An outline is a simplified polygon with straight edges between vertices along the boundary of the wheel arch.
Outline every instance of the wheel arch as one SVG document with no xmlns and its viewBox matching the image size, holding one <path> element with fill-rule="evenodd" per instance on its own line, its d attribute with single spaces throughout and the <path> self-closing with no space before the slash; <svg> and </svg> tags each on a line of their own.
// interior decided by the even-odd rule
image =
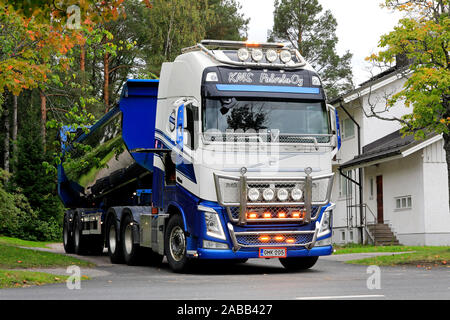
<svg viewBox="0 0 450 320">
<path fill-rule="evenodd" d="M 182 208 L 178 203 L 174 202 L 170 202 L 167 209 L 167 213 L 169 214 L 169 218 L 170 217 L 176 214 L 180 214 L 182 218 L 184 226 L 184 231 L 187 232 L 188 232 L 188 227 L 184 210 Z"/>
</svg>

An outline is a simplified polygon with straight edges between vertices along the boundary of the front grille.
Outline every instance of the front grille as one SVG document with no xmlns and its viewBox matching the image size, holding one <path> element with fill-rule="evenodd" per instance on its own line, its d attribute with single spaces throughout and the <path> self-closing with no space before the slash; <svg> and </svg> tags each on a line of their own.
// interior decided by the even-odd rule
<svg viewBox="0 0 450 320">
<path fill-rule="evenodd" d="M 239 245 L 243 247 L 281 246 L 305 246 L 313 241 L 314 235 L 314 231 L 309 233 L 293 234 L 285 233 L 281 233 L 266 235 L 264 233 L 258 234 L 236 234 L 236 240 Z M 261 237 L 266 237 L 270 239 L 264 241 L 260 240 Z M 276 240 L 276 237 L 283 237 L 285 240 Z M 286 241 L 289 239 L 290 241 Z"/>
</svg>

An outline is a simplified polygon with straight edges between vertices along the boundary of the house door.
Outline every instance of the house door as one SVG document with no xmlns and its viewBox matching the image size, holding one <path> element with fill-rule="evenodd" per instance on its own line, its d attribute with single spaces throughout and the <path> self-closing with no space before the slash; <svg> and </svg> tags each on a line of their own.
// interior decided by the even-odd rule
<svg viewBox="0 0 450 320">
<path fill-rule="evenodd" d="M 377 219 L 378 223 L 382 223 L 384 222 L 383 211 L 383 189 L 382 176 L 378 176 L 376 177 L 377 193 Z"/>
</svg>

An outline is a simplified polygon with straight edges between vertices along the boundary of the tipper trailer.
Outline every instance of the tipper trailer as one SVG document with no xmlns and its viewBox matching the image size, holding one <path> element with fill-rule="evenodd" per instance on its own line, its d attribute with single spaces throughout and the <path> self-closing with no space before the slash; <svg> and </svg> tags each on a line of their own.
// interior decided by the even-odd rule
<svg viewBox="0 0 450 320">
<path fill-rule="evenodd" d="M 333 205 L 330 200 L 333 177 L 331 162 L 340 145 L 339 127 L 334 108 L 326 103 L 326 97 L 319 76 L 297 51 L 280 44 L 205 40 L 195 46 L 185 49 L 172 63 L 163 63 L 160 80 L 128 80 L 123 89 L 120 102 L 86 132 L 81 131 L 70 140 L 66 135 L 69 127 L 61 131 L 63 153 L 72 160 L 62 162 L 58 169 L 59 195 L 68 210 L 64 216 L 63 239 L 66 252 L 81 254 L 86 252 L 101 253 L 106 246 L 112 263 L 136 264 L 143 256 L 157 265 L 165 257 L 173 271 L 183 271 L 192 259 L 226 259 L 243 262 L 250 258 L 279 258 L 282 265 L 289 269 L 303 269 L 313 267 L 319 256 L 332 254 L 331 235 Z M 89 151 L 81 152 L 79 146 L 89 146 Z"/>
</svg>

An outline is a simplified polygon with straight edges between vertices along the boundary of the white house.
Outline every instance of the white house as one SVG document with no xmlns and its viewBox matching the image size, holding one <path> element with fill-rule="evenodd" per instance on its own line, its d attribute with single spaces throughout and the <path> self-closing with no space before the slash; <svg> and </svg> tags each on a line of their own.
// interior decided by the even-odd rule
<svg viewBox="0 0 450 320">
<path fill-rule="evenodd" d="M 394 67 L 369 80 L 359 88 L 340 97 L 331 102 L 339 113 L 342 146 L 333 163 L 333 170 L 336 174 L 333 189 L 333 197 L 336 203 L 333 221 L 334 230 L 333 235 L 333 243 L 372 242 L 376 239 L 380 244 L 397 243 L 408 245 L 450 245 L 449 187 L 447 177 L 447 167 L 442 135 L 430 135 L 424 140 L 416 142 L 412 136 L 403 137 L 399 132 L 401 125 L 396 121 L 381 120 L 370 116 L 372 107 L 376 112 L 385 111 L 385 98 L 402 89 L 405 80 L 402 67 Z M 399 117 L 412 111 L 400 103 L 388 111 L 381 114 L 386 117 Z"/>
</svg>

